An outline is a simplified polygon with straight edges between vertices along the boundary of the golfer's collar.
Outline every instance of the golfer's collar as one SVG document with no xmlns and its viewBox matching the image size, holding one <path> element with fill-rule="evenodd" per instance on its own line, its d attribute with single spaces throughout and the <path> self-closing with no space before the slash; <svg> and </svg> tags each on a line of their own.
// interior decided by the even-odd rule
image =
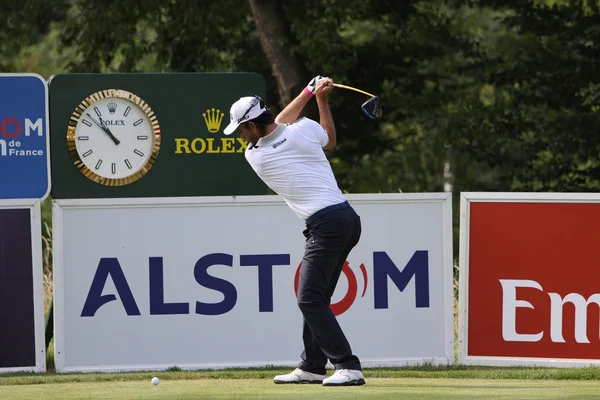
<svg viewBox="0 0 600 400">
<path fill-rule="evenodd" d="M 266 136 L 259 139 L 257 143 L 257 146 L 266 145 L 268 145 L 279 138 L 282 135 L 286 128 L 286 125 L 282 124 L 278 124 L 276 128 L 270 133 Z"/>
</svg>

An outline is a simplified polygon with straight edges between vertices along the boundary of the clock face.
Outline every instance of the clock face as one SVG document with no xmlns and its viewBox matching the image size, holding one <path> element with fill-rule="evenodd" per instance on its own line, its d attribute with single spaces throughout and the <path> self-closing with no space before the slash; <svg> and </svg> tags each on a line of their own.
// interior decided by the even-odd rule
<svg viewBox="0 0 600 400">
<path fill-rule="evenodd" d="M 85 176 L 97 183 L 109 186 L 122 186 L 136 181 L 148 172 L 156 160 L 160 146 L 160 129 L 156 117 L 148 105 L 136 95 L 122 90 L 103 90 L 93 94 L 80 103 L 72 115 L 68 128 L 67 137 L 69 152 L 74 163 Z"/>
</svg>

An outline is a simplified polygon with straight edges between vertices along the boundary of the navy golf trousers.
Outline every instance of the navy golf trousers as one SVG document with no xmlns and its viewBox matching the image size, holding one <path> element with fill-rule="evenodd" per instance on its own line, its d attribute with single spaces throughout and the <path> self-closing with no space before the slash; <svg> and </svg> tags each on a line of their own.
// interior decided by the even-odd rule
<svg viewBox="0 0 600 400">
<path fill-rule="evenodd" d="M 316 374 L 326 374 L 327 359 L 331 362 L 336 369 L 346 369 L 361 370 L 360 360 L 353 354 L 350 346 L 329 305 L 345 261 L 352 248 L 358 243 L 361 233 L 361 223 L 360 218 L 348 203 L 344 202 L 321 210 L 307 220 L 306 230 L 303 232 L 306 239 L 305 251 L 300 272 L 298 288 L 298 305 L 304 317 L 303 332 L 304 350 L 297 368 Z"/>
</svg>

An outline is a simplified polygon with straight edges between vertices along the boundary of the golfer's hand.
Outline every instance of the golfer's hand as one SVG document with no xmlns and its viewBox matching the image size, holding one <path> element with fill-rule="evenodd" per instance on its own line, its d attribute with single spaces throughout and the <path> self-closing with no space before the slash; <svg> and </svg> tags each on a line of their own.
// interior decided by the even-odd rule
<svg viewBox="0 0 600 400">
<path fill-rule="evenodd" d="M 326 99 L 333 89 L 333 80 L 330 78 L 325 77 L 322 80 L 318 85 L 316 89 L 315 94 L 316 95 L 318 100 L 322 99 Z"/>
<path fill-rule="evenodd" d="M 316 91 L 316 89 L 321 82 L 324 78 L 322 76 L 318 75 L 317 75 L 309 82 L 305 89 L 308 92 L 313 95 L 315 95 Z"/>
</svg>

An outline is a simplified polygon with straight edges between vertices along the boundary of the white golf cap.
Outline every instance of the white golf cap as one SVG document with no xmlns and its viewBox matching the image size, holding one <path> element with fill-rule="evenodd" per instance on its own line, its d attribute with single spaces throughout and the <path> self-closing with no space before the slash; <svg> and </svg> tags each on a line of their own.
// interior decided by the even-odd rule
<svg viewBox="0 0 600 400">
<path fill-rule="evenodd" d="M 261 98 L 257 96 L 250 96 L 246 97 L 242 97 L 231 106 L 230 111 L 230 123 L 223 131 L 225 135 L 229 135 L 235 131 L 241 123 L 247 122 L 260 116 L 263 112 L 267 111 L 267 106 L 261 107 Z"/>
</svg>

